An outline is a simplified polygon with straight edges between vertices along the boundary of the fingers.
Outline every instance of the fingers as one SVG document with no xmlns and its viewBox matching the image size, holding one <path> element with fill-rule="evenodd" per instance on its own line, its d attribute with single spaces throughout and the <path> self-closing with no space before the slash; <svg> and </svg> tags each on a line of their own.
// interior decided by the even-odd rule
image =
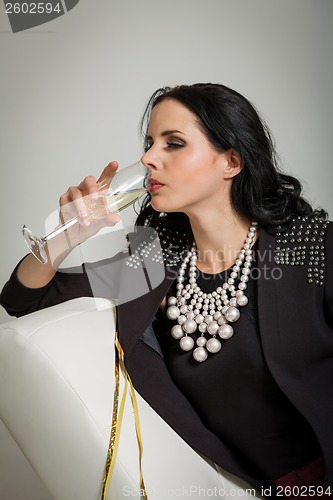
<svg viewBox="0 0 333 500">
<path fill-rule="evenodd" d="M 101 187 L 104 188 L 110 187 L 109 186 L 117 170 L 119 165 L 117 161 L 112 161 L 104 168 L 100 176 L 97 181 L 97 182 L 100 186 L 102 182 L 103 183 Z"/>
<path fill-rule="evenodd" d="M 111 182 L 113 177 L 115 174 L 118 167 L 118 162 L 112 161 L 104 168 L 98 180 L 92 176 L 88 176 L 77 186 L 70 186 L 66 192 L 60 196 L 59 201 L 63 218 L 66 214 L 66 219 L 78 215 L 80 218 L 79 222 L 86 226 L 90 225 L 89 216 L 92 213 L 99 198 L 99 192 L 103 189 L 107 189 Z M 116 213 L 109 220 L 105 221 L 107 225 L 114 225 L 120 218 Z"/>
<path fill-rule="evenodd" d="M 105 217 L 104 221 L 104 225 L 107 226 L 113 227 L 115 225 L 121 220 L 121 216 L 118 213 L 114 212 L 115 213 L 110 213 L 109 215 Z"/>
<path fill-rule="evenodd" d="M 78 188 L 82 193 L 83 196 L 86 196 L 91 195 L 92 199 L 98 199 L 98 185 L 96 179 L 92 176 L 88 176 L 79 184 Z"/>
<path fill-rule="evenodd" d="M 77 186 L 70 186 L 67 191 L 67 192 L 62 195 L 59 200 L 62 218 L 67 219 L 78 215 L 80 218 L 79 223 L 86 226 L 90 225 L 88 218 L 93 208 L 93 204 L 98 198 L 98 188 L 96 180 L 93 176 L 88 176 Z"/>
</svg>

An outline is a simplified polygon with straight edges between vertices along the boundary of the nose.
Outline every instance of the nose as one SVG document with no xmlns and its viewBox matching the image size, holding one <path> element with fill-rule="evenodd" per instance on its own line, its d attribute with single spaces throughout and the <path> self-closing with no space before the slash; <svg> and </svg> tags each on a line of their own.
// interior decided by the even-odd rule
<svg viewBox="0 0 333 500">
<path fill-rule="evenodd" d="M 145 167 L 149 170 L 156 170 L 160 168 L 160 163 L 156 155 L 157 154 L 152 151 L 152 148 L 151 148 L 143 154 L 141 158 L 141 161 Z"/>
</svg>

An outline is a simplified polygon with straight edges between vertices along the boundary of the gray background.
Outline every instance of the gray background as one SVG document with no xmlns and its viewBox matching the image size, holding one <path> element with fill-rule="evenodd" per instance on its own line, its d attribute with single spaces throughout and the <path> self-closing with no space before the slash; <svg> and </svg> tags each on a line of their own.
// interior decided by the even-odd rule
<svg viewBox="0 0 333 500">
<path fill-rule="evenodd" d="M 80 0 L 79 4 L 67 14 L 47 24 L 22 33 L 12 34 L 2 2 L 0 6 L 1 110 L 0 115 L 1 137 L 0 160 L 1 176 L 1 253 L 0 286 L 4 284 L 16 263 L 26 251 L 20 232 L 24 222 L 41 235 L 45 230 L 45 218 L 56 208 L 59 195 L 88 174 L 97 175 L 110 160 L 117 159 L 123 166 L 140 158 L 141 148 L 138 125 L 145 104 L 151 93 L 160 86 L 203 81 L 221 82 L 245 94 L 257 107 L 273 132 L 277 148 L 286 171 L 298 176 L 304 183 L 306 194 L 313 203 L 323 205 L 333 216 L 331 151 L 333 142 L 332 116 L 333 60 L 333 2 L 329 0 L 101 0 Z M 0 498 L 15 500 L 46 500 L 48 496 L 18 451 L 8 443 L 8 454 L 0 460 Z M 8 319 L 5 311 L 0 312 L 0 322 Z M 9 438 L 3 430 L 2 448 Z M 89 242 L 84 257 L 89 254 Z"/>
<path fill-rule="evenodd" d="M 329 0 L 173 0 L 164 3 L 153 0 L 101 0 L 97 2 L 81 0 L 73 10 L 48 24 L 20 33 L 12 34 L 2 5 L 0 42 L 1 46 L 1 225 L 2 241 L 0 286 L 6 281 L 11 270 L 26 250 L 20 233 L 23 222 L 40 235 L 45 234 L 45 219 L 57 206 L 59 195 L 88 174 L 97 175 L 110 160 L 117 159 L 122 166 L 135 161 L 142 154 L 138 125 L 144 106 L 152 92 L 160 86 L 201 81 L 221 82 L 245 94 L 257 107 L 273 132 L 285 170 L 298 176 L 304 183 L 306 193 L 313 203 L 323 205 L 333 214 L 331 160 L 332 131 L 333 45 L 333 2 Z M 0 322 L 8 316 L 1 310 Z"/>
</svg>

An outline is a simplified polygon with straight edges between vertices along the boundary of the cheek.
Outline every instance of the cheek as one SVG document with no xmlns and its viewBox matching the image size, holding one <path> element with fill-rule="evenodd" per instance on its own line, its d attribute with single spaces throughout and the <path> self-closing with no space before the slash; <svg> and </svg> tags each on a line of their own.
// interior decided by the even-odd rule
<svg viewBox="0 0 333 500">
<path fill-rule="evenodd" d="M 222 194 L 224 187 L 224 183 L 222 174 L 211 161 L 211 159 L 204 156 L 196 155 L 195 160 L 193 157 L 172 165 L 172 168 L 166 172 L 167 185 L 158 192 L 154 193 L 151 200 L 151 206 L 156 210 L 160 212 L 164 211 L 167 212 L 183 211 L 186 207 L 194 203 L 206 200 L 218 193 L 218 198 Z"/>
<path fill-rule="evenodd" d="M 220 188 L 223 183 L 223 178 L 220 172 L 214 168 L 210 168 L 210 166 L 205 166 L 204 164 L 200 168 L 194 169 L 188 172 L 186 177 L 185 184 L 190 188 L 198 192 L 207 192 L 214 191 Z"/>
<path fill-rule="evenodd" d="M 191 175 L 186 179 L 168 186 L 159 192 L 152 196 L 151 205 L 157 212 L 180 212 L 185 211 L 188 207 L 212 198 L 212 196 L 216 197 L 216 193 L 221 191 L 221 189 L 217 182 L 215 182 L 205 176 L 195 176 Z"/>
</svg>

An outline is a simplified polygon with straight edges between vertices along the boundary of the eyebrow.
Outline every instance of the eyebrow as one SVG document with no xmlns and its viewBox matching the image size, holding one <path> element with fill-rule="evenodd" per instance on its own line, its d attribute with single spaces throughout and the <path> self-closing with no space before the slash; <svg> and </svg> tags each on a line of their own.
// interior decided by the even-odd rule
<svg viewBox="0 0 333 500">
<path fill-rule="evenodd" d="M 183 135 L 187 135 L 182 132 L 178 130 L 165 130 L 167 131 L 163 131 L 161 134 L 162 137 L 169 136 L 167 135 L 172 135 L 174 133 L 179 133 Z M 147 139 L 152 139 L 152 137 L 148 135 L 147 135 L 146 139 L 149 140 Z"/>
</svg>

